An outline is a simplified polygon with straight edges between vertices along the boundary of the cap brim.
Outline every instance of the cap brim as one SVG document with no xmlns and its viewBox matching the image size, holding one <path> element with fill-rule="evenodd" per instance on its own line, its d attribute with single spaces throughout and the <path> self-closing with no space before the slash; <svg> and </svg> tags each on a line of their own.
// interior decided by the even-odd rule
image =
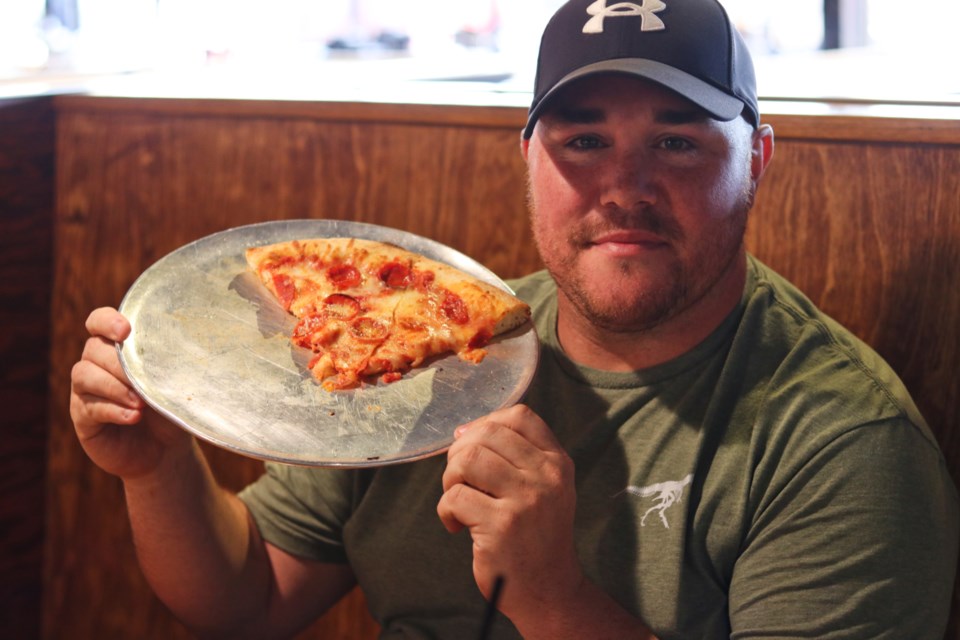
<svg viewBox="0 0 960 640">
<path fill-rule="evenodd" d="M 562 78 L 543 96 L 531 110 L 523 134 L 524 139 L 531 137 L 536 122 L 553 97 L 561 90 L 576 81 L 586 77 L 603 73 L 623 73 L 647 79 L 667 87 L 702 108 L 713 117 L 722 121 L 733 120 L 741 114 L 745 106 L 744 102 L 691 75 L 672 67 L 652 60 L 636 58 L 623 58 L 603 61 L 584 66 Z"/>
</svg>

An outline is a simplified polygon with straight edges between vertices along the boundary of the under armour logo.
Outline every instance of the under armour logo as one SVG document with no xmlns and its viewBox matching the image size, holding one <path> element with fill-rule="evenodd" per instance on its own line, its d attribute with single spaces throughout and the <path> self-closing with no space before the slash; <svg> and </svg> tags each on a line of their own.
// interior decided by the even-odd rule
<svg viewBox="0 0 960 640">
<path fill-rule="evenodd" d="M 654 14 L 665 9 L 666 5 L 660 0 L 644 0 L 640 5 L 630 2 L 620 2 L 608 7 L 605 0 L 597 0 L 585 9 L 592 16 L 583 27 L 583 34 L 598 34 L 604 32 L 604 19 L 610 17 L 641 16 L 641 31 L 655 31 L 665 29 L 665 25 L 661 19 Z"/>
</svg>

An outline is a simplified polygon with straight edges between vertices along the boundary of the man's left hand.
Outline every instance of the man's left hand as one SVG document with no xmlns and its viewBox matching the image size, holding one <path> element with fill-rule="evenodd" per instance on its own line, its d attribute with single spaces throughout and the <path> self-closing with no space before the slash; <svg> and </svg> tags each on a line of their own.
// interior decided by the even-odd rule
<svg viewBox="0 0 960 640">
<path fill-rule="evenodd" d="M 454 443 L 448 453 L 448 463 L 443 478 L 444 493 L 438 505 L 438 513 L 447 531 L 456 532 L 467 527 L 473 540 L 473 572 L 481 592 L 489 599 L 498 576 L 504 579 L 499 609 L 512 619 L 539 615 L 575 596 L 584 578 L 575 552 L 573 531 L 576 499 L 573 462 L 559 444 L 548 426 L 529 407 L 518 405 L 495 413 L 458 428 Z"/>
</svg>

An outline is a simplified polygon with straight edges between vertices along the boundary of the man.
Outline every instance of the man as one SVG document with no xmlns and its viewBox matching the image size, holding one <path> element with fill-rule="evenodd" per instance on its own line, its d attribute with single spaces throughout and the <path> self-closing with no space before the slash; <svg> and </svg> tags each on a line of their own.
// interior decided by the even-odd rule
<svg viewBox="0 0 960 640">
<path fill-rule="evenodd" d="M 141 422 L 144 404 L 129 388 L 112 345 L 129 334 L 128 322 L 111 309 L 96 310 L 87 323 L 92 336 L 73 374 L 72 413 L 80 441 L 95 464 L 123 479 L 141 566 L 160 597 L 191 627 L 232 637 L 277 637 L 305 626 L 359 581 L 386 637 L 471 638 L 499 577 L 504 580 L 494 638 L 703 638 L 750 637 L 939 638 L 943 636 L 957 556 L 957 495 L 934 440 L 899 380 L 872 351 L 814 308 L 804 296 L 745 252 L 742 238 L 753 196 L 773 153 L 772 130 L 760 124 L 752 67 L 744 44 L 715 0 L 618 3 L 573 0 L 559 10 L 544 32 L 533 104 L 521 144 L 530 177 L 531 217 L 535 238 L 548 270 L 514 282 L 518 294 L 531 303 L 542 344 L 541 367 L 524 403 L 460 427 L 447 456 L 376 470 L 319 470 L 269 464 L 267 474 L 238 497 L 219 489 L 192 437 L 154 418 Z"/>
</svg>

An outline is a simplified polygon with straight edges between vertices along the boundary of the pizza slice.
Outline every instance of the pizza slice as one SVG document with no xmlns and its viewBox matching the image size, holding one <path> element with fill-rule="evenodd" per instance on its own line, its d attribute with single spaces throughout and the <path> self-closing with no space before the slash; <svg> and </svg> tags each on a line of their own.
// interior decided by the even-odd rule
<svg viewBox="0 0 960 640">
<path fill-rule="evenodd" d="M 357 387 L 366 377 L 377 375 L 389 383 L 433 357 L 452 352 L 464 360 L 479 363 L 487 353 L 484 348 L 492 338 L 528 322 L 530 307 L 509 293 L 450 266 L 386 243 L 354 238 L 325 238 L 288 241 L 246 250 L 247 263 L 284 309 L 299 319 L 291 337 L 292 343 L 315 352 L 309 366 L 313 375 L 328 391 Z"/>
</svg>

